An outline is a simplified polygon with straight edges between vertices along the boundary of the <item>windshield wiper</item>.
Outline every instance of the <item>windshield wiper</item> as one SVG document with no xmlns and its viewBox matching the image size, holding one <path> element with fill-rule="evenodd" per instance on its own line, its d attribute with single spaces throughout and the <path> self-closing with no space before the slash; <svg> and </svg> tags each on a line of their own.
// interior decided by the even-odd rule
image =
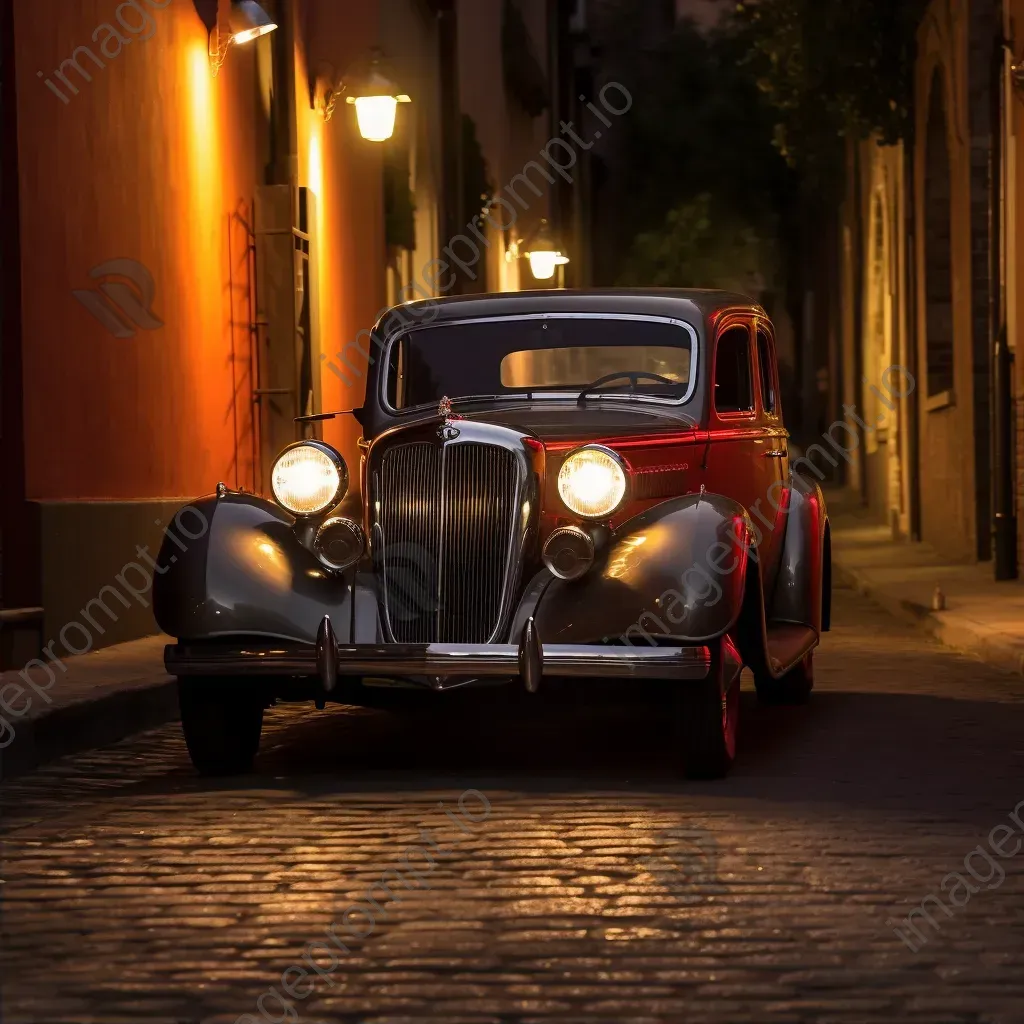
<svg viewBox="0 0 1024 1024">
<path fill-rule="evenodd" d="M 451 405 L 476 402 L 497 401 L 506 401 L 521 400 L 532 401 L 537 397 L 536 393 L 532 391 L 521 391 L 508 394 L 494 395 L 478 395 L 457 397 L 448 399 Z"/>
</svg>

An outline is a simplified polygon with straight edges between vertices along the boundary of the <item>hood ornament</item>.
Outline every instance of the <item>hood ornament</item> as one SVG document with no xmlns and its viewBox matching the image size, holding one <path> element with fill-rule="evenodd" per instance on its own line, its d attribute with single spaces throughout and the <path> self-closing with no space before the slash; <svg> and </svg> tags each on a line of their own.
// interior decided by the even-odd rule
<svg viewBox="0 0 1024 1024">
<path fill-rule="evenodd" d="M 452 421 L 462 418 L 452 412 L 452 405 L 449 396 L 444 396 L 440 401 L 438 407 L 438 415 L 443 418 L 443 423 L 437 428 L 437 436 L 444 441 L 451 441 L 457 438 L 461 432 L 458 428 L 452 425 Z"/>
</svg>

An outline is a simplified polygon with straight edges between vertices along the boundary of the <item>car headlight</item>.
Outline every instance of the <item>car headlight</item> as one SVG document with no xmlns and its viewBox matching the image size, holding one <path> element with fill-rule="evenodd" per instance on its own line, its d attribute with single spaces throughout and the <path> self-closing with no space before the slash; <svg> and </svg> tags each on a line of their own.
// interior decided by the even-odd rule
<svg viewBox="0 0 1024 1024">
<path fill-rule="evenodd" d="M 275 499 L 287 510 L 299 516 L 313 516 L 328 510 L 341 501 L 348 489 L 348 472 L 343 459 L 332 447 L 317 441 L 304 441 L 291 445 L 280 454 L 272 469 L 272 488 Z"/>
<path fill-rule="evenodd" d="M 558 475 L 558 489 L 561 499 L 570 510 L 580 516 L 588 518 L 604 518 L 614 512 L 622 503 L 625 497 L 627 485 L 626 473 L 621 459 L 611 450 L 598 446 L 588 446 L 573 452 L 564 462 Z"/>
</svg>

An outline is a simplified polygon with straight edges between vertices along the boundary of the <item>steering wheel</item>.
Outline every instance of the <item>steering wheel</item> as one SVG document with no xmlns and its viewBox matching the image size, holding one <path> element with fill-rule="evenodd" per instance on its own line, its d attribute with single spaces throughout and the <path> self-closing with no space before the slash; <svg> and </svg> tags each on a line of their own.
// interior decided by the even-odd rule
<svg viewBox="0 0 1024 1024">
<path fill-rule="evenodd" d="M 578 406 L 583 406 L 589 394 L 616 380 L 628 379 L 634 390 L 641 379 L 651 380 L 661 384 L 672 386 L 678 386 L 678 382 L 669 379 L 663 376 L 654 373 L 643 371 L 620 371 L 603 376 L 586 387 L 579 395 L 577 401 Z"/>
</svg>

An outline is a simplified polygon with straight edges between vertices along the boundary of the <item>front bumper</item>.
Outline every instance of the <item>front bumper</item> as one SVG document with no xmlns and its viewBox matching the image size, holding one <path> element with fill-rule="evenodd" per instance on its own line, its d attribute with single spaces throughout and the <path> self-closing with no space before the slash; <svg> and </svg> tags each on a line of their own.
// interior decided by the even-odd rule
<svg viewBox="0 0 1024 1024">
<path fill-rule="evenodd" d="M 174 676 L 233 676 L 246 675 L 318 678 L 325 693 L 333 692 L 341 679 L 365 677 L 398 677 L 438 690 L 464 686 L 476 680 L 521 678 L 528 691 L 536 692 L 543 677 L 692 681 L 706 678 L 711 664 L 708 647 L 605 647 L 593 645 L 541 645 L 531 618 L 526 624 L 519 644 L 338 644 L 327 616 L 319 629 L 317 644 L 214 642 L 171 644 L 164 649 L 166 670 Z"/>
</svg>

